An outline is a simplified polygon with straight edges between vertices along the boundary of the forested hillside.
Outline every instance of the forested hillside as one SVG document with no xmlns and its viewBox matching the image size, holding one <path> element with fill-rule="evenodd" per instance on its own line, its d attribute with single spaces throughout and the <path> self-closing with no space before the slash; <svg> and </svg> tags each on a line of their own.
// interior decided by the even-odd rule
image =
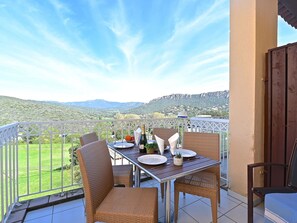
<svg viewBox="0 0 297 223">
<path fill-rule="evenodd" d="M 156 112 L 160 112 L 164 114 L 176 114 L 180 111 L 185 110 L 188 114 L 191 117 L 199 115 L 207 114 L 215 116 L 221 116 L 228 117 L 229 109 L 229 91 L 220 91 L 216 92 L 212 92 L 199 94 L 174 94 L 166 96 L 161 97 L 153 100 L 137 108 L 129 110 L 130 113 L 142 114 Z"/>
<path fill-rule="evenodd" d="M 0 96 L 0 124 L 2 125 L 7 124 L 18 121 L 49 121 L 72 120 L 87 120 L 98 119 L 102 113 L 98 111 L 93 110 L 67 106 L 58 104 L 53 104 L 48 102 L 44 102 L 28 100 L 24 100 L 16 98 L 8 97 L 4 96 Z"/>
<path fill-rule="evenodd" d="M 110 118 L 121 118 L 126 117 L 131 118 L 154 117 L 150 114 L 157 113 L 161 114 L 161 117 L 176 117 L 179 112 L 184 110 L 187 111 L 189 117 L 194 117 L 200 115 L 210 115 L 216 117 L 228 118 L 229 110 L 229 91 L 220 91 L 218 92 L 212 92 L 201 94 L 195 94 L 191 95 L 187 94 L 174 94 L 154 99 L 148 103 L 139 103 L 142 105 L 140 106 L 129 110 L 131 104 L 127 103 L 127 108 L 115 109 L 114 107 L 114 102 L 110 103 L 111 108 L 107 105 L 105 109 L 94 108 L 88 100 L 87 107 L 80 107 L 68 105 L 64 103 L 36 101 L 30 100 L 24 100 L 12 97 L 0 96 L 0 126 L 6 124 L 19 121 L 44 121 L 89 120 L 94 120 Z M 118 115 L 121 113 L 126 115 Z"/>
</svg>

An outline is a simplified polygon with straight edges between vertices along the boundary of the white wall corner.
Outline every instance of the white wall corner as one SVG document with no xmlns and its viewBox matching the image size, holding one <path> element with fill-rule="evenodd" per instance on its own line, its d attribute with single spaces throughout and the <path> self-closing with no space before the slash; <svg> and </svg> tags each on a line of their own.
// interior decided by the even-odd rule
<svg viewBox="0 0 297 223">
<path fill-rule="evenodd" d="M 227 194 L 228 192 L 228 195 L 247 204 L 247 197 L 241 195 L 229 189 L 228 188 Z"/>
<path fill-rule="evenodd" d="M 227 194 L 232 197 L 238 200 L 239 200 L 244 203 L 247 204 L 247 197 L 241 195 L 229 189 L 228 188 Z M 261 198 L 257 197 L 258 198 L 254 199 L 253 204 L 254 207 L 258 205 L 262 202 Z"/>
</svg>

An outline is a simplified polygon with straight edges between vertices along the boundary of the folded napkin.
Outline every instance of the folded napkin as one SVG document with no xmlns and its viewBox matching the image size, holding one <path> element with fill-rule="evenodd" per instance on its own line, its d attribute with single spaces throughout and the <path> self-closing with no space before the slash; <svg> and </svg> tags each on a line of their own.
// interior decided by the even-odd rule
<svg viewBox="0 0 297 223">
<path fill-rule="evenodd" d="M 175 134 L 171 136 L 168 140 L 168 141 L 170 145 L 170 151 L 172 155 L 175 155 L 175 151 L 177 147 L 177 143 L 179 138 L 179 134 L 177 133 L 175 133 Z"/>
<path fill-rule="evenodd" d="M 161 155 L 165 154 L 164 153 L 164 140 L 159 137 L 156 135 L 154 135 L 157 143 L 158 145 L 159 150 Z"/>
<path fill-rule="evenodd" d="M 138 129 L 134 131 L 134 135 L 135 145 L 138 146 L 140 141 L 141 135 L 141 130 L 139 127 Z"/>
</svg>

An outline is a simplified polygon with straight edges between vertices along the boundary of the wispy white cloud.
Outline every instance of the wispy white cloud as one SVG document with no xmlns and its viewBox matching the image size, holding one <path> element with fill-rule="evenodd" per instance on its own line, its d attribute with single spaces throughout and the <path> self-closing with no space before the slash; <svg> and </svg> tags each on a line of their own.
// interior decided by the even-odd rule
<svg viewBox="0 0 297 223">
<path fill-rule="evenodd" d="M 156 68 L 152 70 L 152 75 L 157 76 L 162 75 L 163 72 L 164 74 L 164 70 L 165 72 L 167 68 L 168 69 L 170 65 L 171 65 L 173 64 L 169 61 L 171 60 L 167 60 L 164 62 L 159 64 Z"/>
<path fill-rule="evenodd" d="M 118 44 L 119 49 L 121 49 L 121 50 L 125 56 L 126 60 L 127 58 L 127 62 L 129 69 L 129 74 L 133 76 L 135 60 L 136 55 L 135 54 L 138 46 L 141 42 L 141 35 L 137 34 L 133 36 L 133 35 L 128 36 L 128 34 L 126 37 L 122 37 Z"/>
<path fill-rule="evenodd" d="M 123 54 L 124 55 L 127 62 L 128 70 L 128 76 L 132 77 L 135 76 L 135 66 L 137 55 L 137 51 L 139 46 L 142 42 L 142 34 L 140 30 L 136 33 L 132 33 L 132 29 L 129 24 L 127 17 L 127 14 L 125 10 L 125 7 L 122 1 L 119 1 L 118 7 L 114 8 L 114 11 L 112 12 L 110 20 L 105 23 L 108 28 L 112 31 L 116 39 L 117 43 L 118 44 L 116 44 Z"/>
<path fill-rule="evenodd" d="M 59 0 L 49 0 L 49 3 L 54 7 L 57 12 L 62 13 L 72 13 L 72 10 L 64 3 Z"/>
<path fill-rule="evenodd" d="M 70 19 L 69 17 L 68 17 L 64 19 L 63 22 L 65 26 L 69 23 Z"/>
<path fill-rule="evenodd" d="M 192 79 L 196 76 L 211 75 L 209 72 L 209 68 L 214 66 L 218 66 L 222 64 L 226 64 L 229 57 L 228 46 L 227 44 L 221 46 L 210 49 L 207 50 L 203 52 L 193 56 L 184 61 L 183 62 L 180 66 L 174 68 L 171 72 L 169 77 L 174 79 L 178 79 L 182 78 L 183 80 Z"/>
<path fill-rule="evenodd" d="M 167 43 L 170 47 L 173 44 L 184 44 L 184 43 L 189 36 L 191 36 L 195 35 L 200 32 L 211 24 L 215 23 L 225 18 L 229 15 L 229 10 L 224 7 L 222 7 L 226 2 L 226 0 L 216 0 L 212 5 L 201 14 L 198 12 L 192 20 L 182 21 L 184 20 L 177 20 L 176 24 L 175 25 L 174 31 L 171 37 L 168 41 Z M 180 18 L 180 15 L 175 16 L 179 18 Z"/>
<path fill-rule="evenodd" d="M 17 58 L 13 58 L 9 57 L 1 58 L 0 66 L 6 68 L 10 67 L 14 67 L 15 71 L 10 69 L 8 76 L 14 75 L 14 76 L 18 77 L 18 81 L 25 85 L 29 85 L 36 84 L 31 87 L 36 90 L 35 94 L 39 91 L 36 89 L 38 89 L 45 84 L 52 90 L 57 87 L 61 87 L 64 89 L 72 89 L 72 95 L 85 100 L 87 96 L 98 95 L 98 87 L 106 90 L 106 86 L 101 83 L 108 83 L 108 84 L 112 81 L 112 77 L 108 77 L 94 69 L 86 67 L 85 68 L 62 62 L 54 58 L 50 58 L 39 55 L 31 55 L 31 58 L 27 60 L 18 60 Z M 65 98 L 69 98 L 69 95 L 64 95 L 60 93 L 59 100 L 65 101 Z M 18 76 L 17 71 L 22 70 L 27 76 Z M 36 98 L 37 95 L 30 95 L 32 98 Z M 79 92 L 80 96 L 79 96 L 74 93 L 77 91 Z M 52 97 L 51 100 L 55 100 Z M 98 84 L 96 87 L 96 83 Z"/>
<path fill-rule="evenodd" d="M 152 48 L 148 50 L 152 52 L 146 52 L 146 57 L 140 58 L 143 60 L 150 58 L 150 64 L 154 66 L 151 73 L 152 77 L 165 78 L 180 78 L 181 75 L 187 75 L 188 76 L 199 73 L 203 76 L 203 69 L 201 73 L 201 66 L 209 65 L 212 63 L 224 63 L 224 61 L 228 61 L 229 53 L 228 42 L 222 43 L 215 41 L 220 40 L 223 35 L 228 35 L 228 30 L 223 33 L 209 35 L 209 33 L 203 30 L 212 25 L 228 20 L 229 11 L 226 7 L 227 0 L 220 0 L 216 1 L 202 12 L 198 11 L 198 3 L 197 5 L 197 9 L 192 18 L 183 19 L 183 14 L 186 12 L 181 9 L 187 9 L 188 5 L 185 5 L 189 2 L 180 2 L 178 10 L 176 10 L 175 19 L 175 25 L 172 34 L 167 41 L 159 45 L 158 49 Z M 206 44 L 212 41 L 215 47 L 213 48 L 205 48 Z"/>
<path fill-rule="evenodd" d="M 49 0 L 42 3 L 23 4 L 18 3 L 6 13 L 4 19 L 12 23 L 0 22 L 0 44 L 6 43 L 4 48 L 1 44 L 0 61 L 0 85 L 11 86 L 0 89 L 0 94 L 16 96 L 21 94 L 21 90 L 11 91 L 14 81 L 18 87 L 20 81 L 26 90 L 22 95 L 32 99 L 41 99 L 66 101 L 73 100 L 83 100 L 99 98 L 117 101 L 148 101 L 154 98 L 173 93 L 200 93 L 216 87 L 221 90 L 228 85 L 228 43 L 220 37 L 229 35 L 227 30 L 219 36 L 214 34 L 210 35 L 208 28 L 225 21 L 228 16 L 228 10 L 225 6 L 227 0 L 216 1 L 212 4 L 208 1 L 201 4 L 195 1 L 174 1 L 170 2 L 138 1 L 128 3 L 124 1 L 108 0 L 80 2 L 86 6 L 82 11 L 75 1 L 71 3 L 61 0 Z M 151 12 L 146 14 L 140 13 L 138 7 L 147 7 L 143 11 Z M 186 14 L 189 7 L 194 10 L 190 15 Z M 156 6 L 164 8 L 161 12 L 156 10 Z M 149 24 L 152 20 L 156 23 Z"/>
</svg>

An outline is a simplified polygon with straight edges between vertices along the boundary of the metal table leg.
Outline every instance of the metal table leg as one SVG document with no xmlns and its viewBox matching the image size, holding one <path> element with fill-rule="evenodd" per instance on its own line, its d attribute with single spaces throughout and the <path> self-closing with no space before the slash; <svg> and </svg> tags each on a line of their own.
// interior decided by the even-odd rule
<svg viewBox="0 0 297 223">
<path fill-rule="evenodd" d="M 165 216 L 165 221 L 166 223 L 170 223 L 171 222 L 170 209 L 170 200 L 171 186 L 171 182 L 170 180 L 164 183 L 166 184 L 164 186 L 165 190 L 165 213 L 166 211 Z"/>
<path fill-rule="evenodd" d="M 140 187 L 140 170 L 136 165 L 135 168 L 135 187 Z"/>
</svg>

